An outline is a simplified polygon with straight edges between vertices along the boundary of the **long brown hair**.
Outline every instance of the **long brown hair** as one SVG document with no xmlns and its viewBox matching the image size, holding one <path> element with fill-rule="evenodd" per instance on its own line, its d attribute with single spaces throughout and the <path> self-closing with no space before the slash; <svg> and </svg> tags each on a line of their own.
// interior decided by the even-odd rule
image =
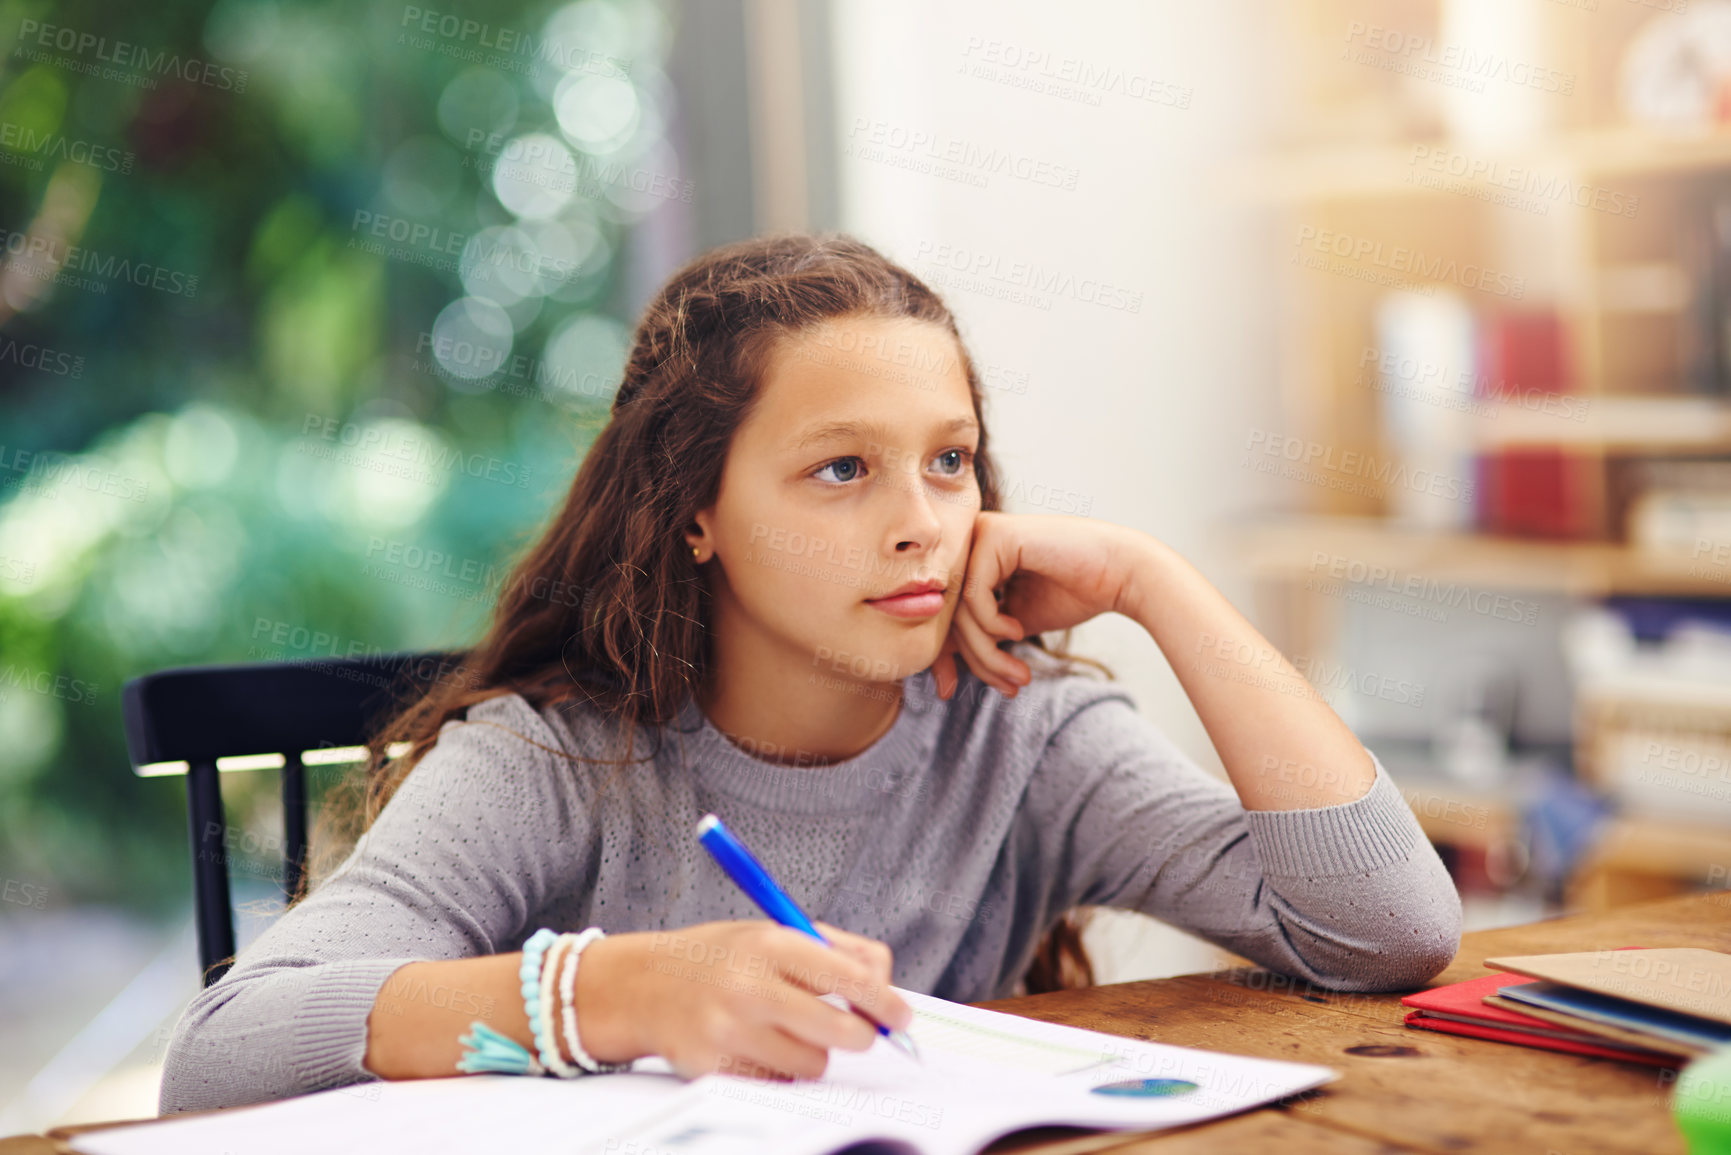
<svg viewBox="0 0 1731 1155">
<path fill-rule="evenodd" d="M 926 284 L 867 245 L 842 233 L 765 236 L 713 249 L 676 271 L 642 313 L 610 413 L 546 531 L 514 566 L 494 607 L 486 635 L 433 684 L 404 703 L 377 727 L 361 783 L 350 785 L 351 815 L 321 816 L 321 829 L 358 833 L 370 826 L 407 775 L 438 739 L 441 726 L 477 703 L 507 693 L 519 693 L 536 709 L 579 700 L 597 706 L 614 723 L 630 764 L 639 728 L 653 728 L 676 718 L 688 694 L 701 687 L 709 661 L 710 591 L 683 535 L 695 512 L 715 502 L 733 434 L 749 413 L 777 342 L 827 320 L 854 315 L 922 320 L 941 326 L 954 337 L 981 429 L 974 467 L 984 511 L 1001 510 L 998 474 L 987 445 L 980 380 L 949 310 Z M 1093 983 L 1093 969 L 1081 942 L 1081 912 L 1066 912 L 1041 940 L 1023 984 L 1029 993 Z M 1036 636 L 1027 640 L 1065 663 L 1084 662 L 1114 677 L 1102 663 L 1067 653 L 1068 631 L 1055 649 Z M 406 753 L 391 759 L 387 746 L 407 743 Z"/>
</svg>

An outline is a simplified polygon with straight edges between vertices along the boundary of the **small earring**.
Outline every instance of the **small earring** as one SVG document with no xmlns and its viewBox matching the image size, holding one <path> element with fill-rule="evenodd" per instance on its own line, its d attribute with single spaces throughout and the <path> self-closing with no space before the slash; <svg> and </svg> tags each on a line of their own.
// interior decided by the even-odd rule
<svg viewBox="0 0 1731 1155">
<path fill-rule="evenodd" d="M 699 558 L 701 554 L 700 547 L 692 546 L 694 558 Z"/>
</svg>

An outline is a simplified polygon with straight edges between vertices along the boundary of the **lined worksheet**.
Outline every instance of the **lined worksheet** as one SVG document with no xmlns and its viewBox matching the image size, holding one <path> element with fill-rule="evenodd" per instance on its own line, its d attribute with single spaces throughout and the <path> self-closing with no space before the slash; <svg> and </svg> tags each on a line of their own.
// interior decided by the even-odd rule
<svg viewBox="0 0 1731 1155">
<path fill-rule="evenodd" d="M 477 1150 L 554 1149 L 586 1155 L 820 1155 L 863 1140 L 881 1139 L 888 1149 L 931 1155 L 971 1155 L 1000 1135 L 1031 1126 L 1056 1124 L 1147 1130 L 1190 1123 L 1263 1104 L 1325 1084 L 1340 1074 L 1331 1068 L 1144 1042 L 957 1004 L 897 988 L 916 1013 L 909 1032 L 921 1055 L 917 1061 L 880 1037 L 867 1052 L 833 1051 L 822 1079 L 778 1082 L 719 1074 L 684 1082 L 659 1058 L 642 1059 L 627 1072 L 568 1080 L 492 1075 L 360 1084 L 235 1111 L 90 1133 L 74 1139 L 75 1150 L 93 1155 L 290 1155 L 411 1151 L 421 1155 L 470 1155 Z"/>
</svg>

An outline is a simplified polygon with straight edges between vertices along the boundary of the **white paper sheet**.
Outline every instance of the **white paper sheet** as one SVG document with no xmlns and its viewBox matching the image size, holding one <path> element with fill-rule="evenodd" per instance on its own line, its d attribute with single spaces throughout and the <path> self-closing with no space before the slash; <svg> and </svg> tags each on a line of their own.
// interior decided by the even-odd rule
<svg viewBox="0 0 1731 1155">
<path fill-rule="evenodd" d="M 832 1051 L 824 1078 L 785 1084 L 716 1074 L 685 1083 L 659 1059 L 640 1060 L 630 1072 L 567 1080 L 491 1075 L 359 1084 L 240 1110 L 89 1133 L 73 1139 L 74 1149 L 94 1155 L 328 1155 L 412 1152 L 416 1155 L 472 1155 L 479 1151 L 552 1149 L 579 1155 L 820 1155 L 864 1138 L 881 1137 L 927 1155 L 968 1155 L 1006 1132 L 1047 1123 L 1154 1130 L 1224 1115 L 1323 1085 L 1340 1075 L 1330 1068 L 1145 1042 L 1001 1014 L 900 990 L 916 1011 L 911 1033 L 924 1061 L 918 1063 L 880 1038 L 867 1052 Z M 1152 1079 L 1157 1097 L 1101 1094 L 1101 1085 L 1142 1085 Z"/>
</svg>

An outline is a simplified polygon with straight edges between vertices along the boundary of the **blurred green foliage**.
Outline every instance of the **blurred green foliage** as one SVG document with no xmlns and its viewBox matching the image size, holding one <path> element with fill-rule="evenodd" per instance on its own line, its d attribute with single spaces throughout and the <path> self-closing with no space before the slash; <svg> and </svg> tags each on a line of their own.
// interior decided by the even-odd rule
<svg viewBox="0 0 1731 1155">
<path fill-rule="evenodd" d="M 53 905 L 103 900 L 167 914 L 190 897 L 183 779 L 130 774 L 119 713 L 124 679 L 177 665 L 433 648 L 471 641 L 510 562 L 556 504 L 607 407 L 623 351 L 620 244 L 653 203 L 632 173 L 674 174 L 660 131 L 666 16 L 648 0 L 426 5 L 249 0 L 125 4 L 0 2 L 0 753 L 0 875 L 47 887 Z M 224 774 L 232 819 L 250 827 L 274 821 L 275 773 Z M 552 162 L 525 162 L 501 185 L 513 141 L 550 142 Z"/>
</svg>

